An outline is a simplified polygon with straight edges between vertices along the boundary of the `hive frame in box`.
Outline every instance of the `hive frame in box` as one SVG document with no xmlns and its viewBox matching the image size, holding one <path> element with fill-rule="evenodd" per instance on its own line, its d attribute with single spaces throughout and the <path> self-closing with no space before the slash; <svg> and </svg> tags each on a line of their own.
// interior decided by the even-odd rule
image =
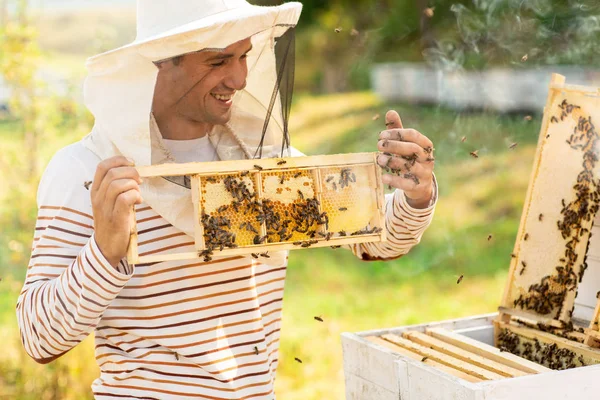
<svg viewBox="0 0 600 400">
<path fill-rule="evenodd" d="M 371 242 L 386 242 L 384 191 L 381 176 L 381 169 L 377 163 L 377 153 L 353 153 L 345 154 L 282 158 L 242 160 L 177 164 L 164 164 L 137 168 L 141 177 L 190 176 L 195 219 L 194 237 L 195 252 L 188 252 L 140 256 L 138 251 L 137 230 L 134 212 L 132 216 L 131 231 L 127 259 L 130 264 L 134 264 L 198 258 L 205 247 L 203 225 L 201 221 L 202 209 L 202 183 L 204 178 L 212 176 L 224 176 L 228 174 L 244 173 L 253 180 L 258 198 L 262 197 L 262 176 L 269 173 L 302 171 L 311 173 L 315 190 L 315 198 L 320 201 L 325 183 L 321 178 L 321 171 L 325 169 L 340 168 L 366 168 L 370 193 L 373 197 L 368 225 L 375 232 L 343 236 L 337 235 L 325 238 L 320 236 L 316 237 L 310 247 L 326 247 Z M 229 248 L 215 251 L 215 255 L 229 256 L 274 251 L 297 249 L 301 247 L 290 242 L 275 242 Z M 261 235 L 265 235 L 265 226 L 261 223 Z"/>
</svg>

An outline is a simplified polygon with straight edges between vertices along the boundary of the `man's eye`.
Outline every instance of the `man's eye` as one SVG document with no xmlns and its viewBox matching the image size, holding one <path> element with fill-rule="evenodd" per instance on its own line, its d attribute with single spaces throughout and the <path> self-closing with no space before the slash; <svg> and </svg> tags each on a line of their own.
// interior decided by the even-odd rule
<svg viewBox="0 0 600 400">
<path fill-rule="evenodd" d="M 221 66 L 225 64 L 225 61 L 224 60 L 216 63 L 212 63 L 211 66 L 216 67 L 217 67 Z"/>
</svg>

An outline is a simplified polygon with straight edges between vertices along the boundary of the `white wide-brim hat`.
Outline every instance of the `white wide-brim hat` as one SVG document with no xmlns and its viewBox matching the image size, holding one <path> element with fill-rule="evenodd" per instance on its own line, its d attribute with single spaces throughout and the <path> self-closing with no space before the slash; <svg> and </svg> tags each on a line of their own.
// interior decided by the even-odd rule
<svg viewBox="0 0 600 400">
<path fill-rule="evenodd" d="M 218 50 L 238 41 L 273 28 L 280 27 L 284 28 L 296 26 L 302 9 L 302 4 L 297 2 L 284 3 L 278 6 L 255 6 L 244 0 L 201 0 L 197 1 L 183 0 L 169 1 L 168 5 L 158 0 L 137 0 L 137 38 L 129 44 L 92 57 L 88 61 L 88 68 L 102 61 L 114 59 L 129 51 L 134 50 L 156 61 L 203 49 L 211 49 Z M 191 48 L 183 43 L 191 44 Z"/>
<path fill-rule="evenodd" d="M 247 58 L 248 74 L 246 88 L 236 93 L 230 122 L 225 126 L 215 127 L 209 136 L 221 160 L 247 158 L 251 151 L 260 147 L 262 157 L 273 157 L 281 148 L 281 139 L 285 124 L 280 101 L 273 107 L 274 88 L 279 88 L 275 50 L 278 39 L 296 25 L 303 5 L 295 1 L 278 6 L 254 6 L 243 0 L 138 0 L 137 37 L 132 43 L 90 58 L 86 64 L 89 73 L 84 85 L 84 102 L 95 118 L 94 129 L 82 142 L 102 160 L 119 154 L 130 158 L 139 166 L 151 165 L 164 159 L 160 155 L 162 138 L 150 129 L 152 104 L 158 71 L 155 62 L 198 51 L 221 51 L 232 44 L 251 37 L 253 47 Z M 141 189 L 144 201 L 170 223 L 186 233 L 193 235 L 193 210 L 189 191 L 161 178 L 144 179 Z M 270 121 L 267 134 L 262 140 L 260 136 L 266 117 Z"/>
</svg>

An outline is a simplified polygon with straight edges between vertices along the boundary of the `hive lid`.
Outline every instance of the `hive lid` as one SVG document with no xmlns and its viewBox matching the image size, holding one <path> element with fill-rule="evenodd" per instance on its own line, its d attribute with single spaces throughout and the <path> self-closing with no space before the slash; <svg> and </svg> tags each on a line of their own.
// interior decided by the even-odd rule
<svg viewBox="0 0 600 400">
<path fill-rule="evenodd" d="M 558 328 L 571 328 L 575 300 L 588 264 L 592 261 L 588 252 L 593 224 L 600 202 L 600 162 L 598 157 L 600 144 L 600 127 L 595 125 L 600 119 L 600 89 L 565 84 L 565 77 L 553 73 L 550 85 L 531 176 L 510 265 L 509 274 L 500 309 L 502 318 L 515 315 Z M 594 332 L 598 330 L 599 307 L 595 307 L 596 311 L 592 313 L 590 327 Z M 600 284 L 585 280 L 585 284 L 595 286 L 591 289 L 595 294 L 600 288 Z"/>
</svg>

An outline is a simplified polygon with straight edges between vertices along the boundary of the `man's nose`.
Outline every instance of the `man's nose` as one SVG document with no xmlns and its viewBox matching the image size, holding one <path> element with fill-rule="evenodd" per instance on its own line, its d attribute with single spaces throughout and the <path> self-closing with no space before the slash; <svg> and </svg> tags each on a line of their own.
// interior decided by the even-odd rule
<svg viewBox="0 0 600 400">
<path fill-rule="evenodd" d="M 242 90 L 246 87 L 247 69 L 244 63 L 235 63 L 235 65 L 232 65 L 228 75 L 225 81 L 225 85 L 232 89 L 237 90 Z"/>
</svg>

